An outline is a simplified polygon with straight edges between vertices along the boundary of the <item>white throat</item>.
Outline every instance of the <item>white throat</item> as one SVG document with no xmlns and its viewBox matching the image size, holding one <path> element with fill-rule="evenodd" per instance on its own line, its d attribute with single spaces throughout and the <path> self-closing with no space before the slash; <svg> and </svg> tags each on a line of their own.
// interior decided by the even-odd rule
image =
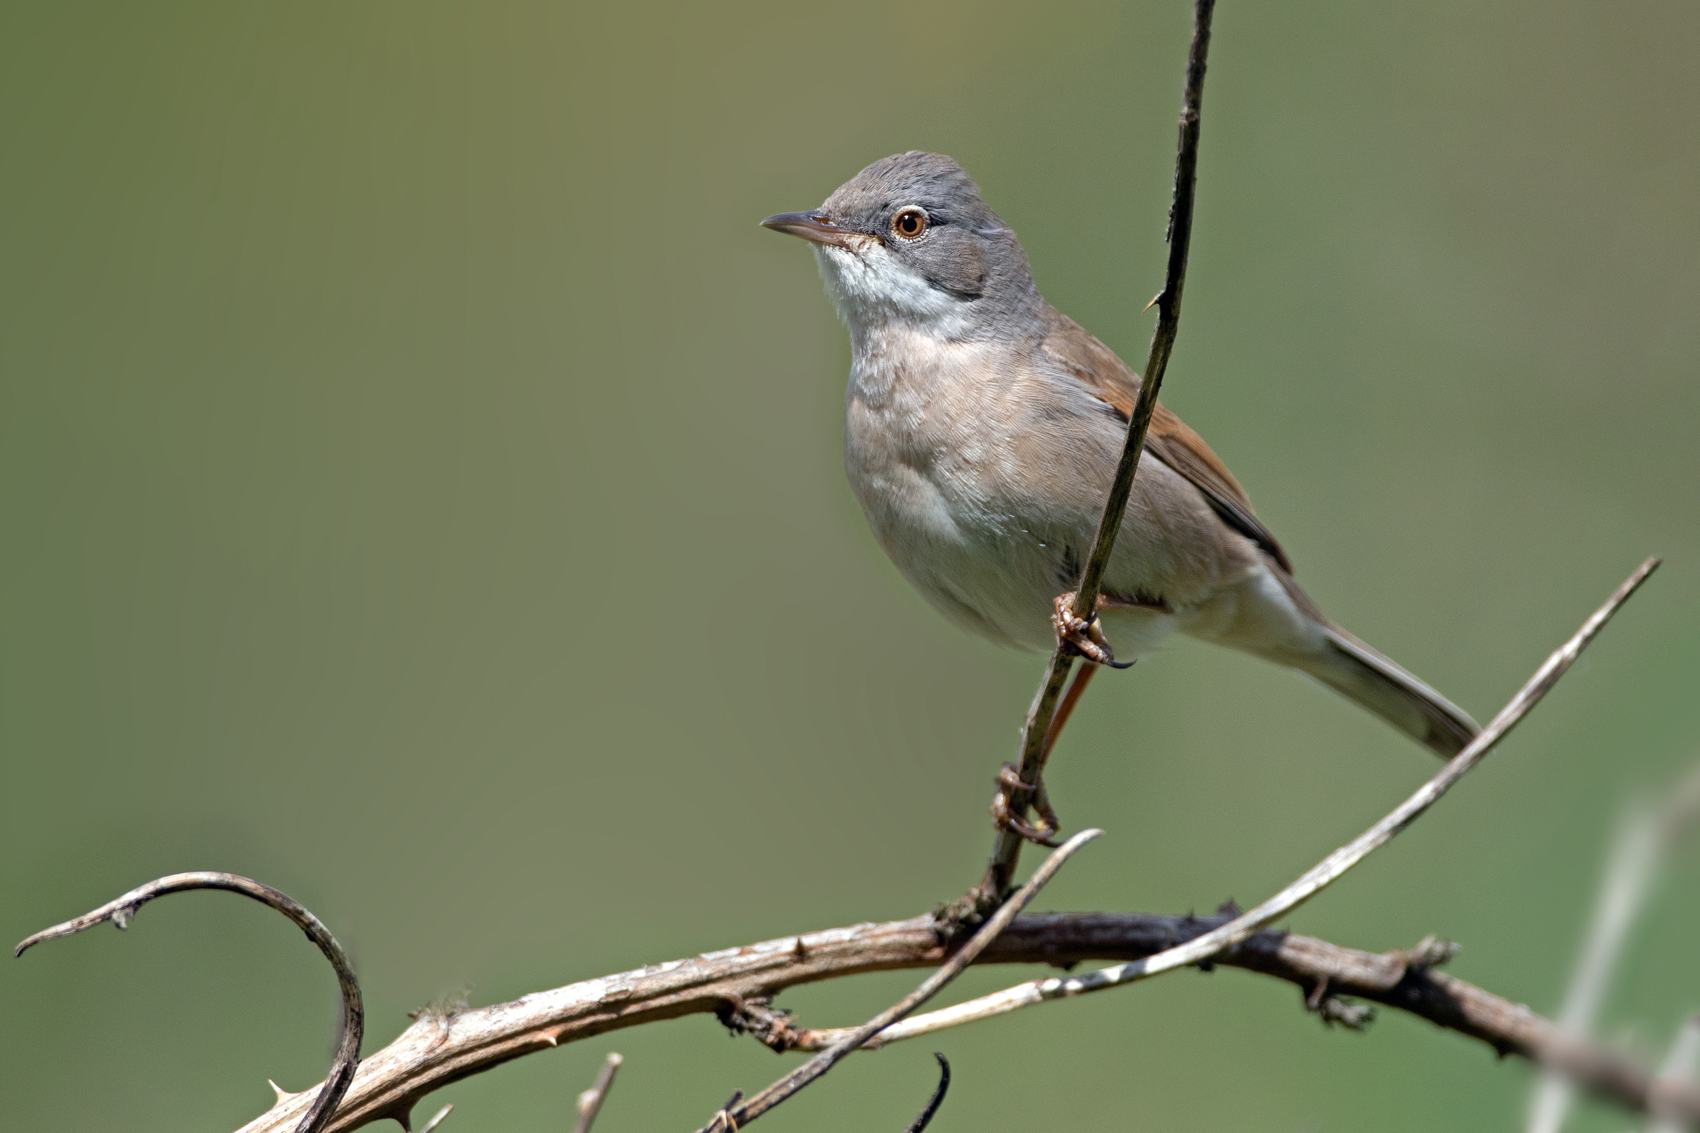
<svg viewBox="0 0 1700 1133">
<path fill-rule="evenodd" d="M 953 341 L 967 337 L 971 323 L 968 302 L 932 286 L 925 278 L 902 263 L 879 241 L 869 237 L 854 251 L 816 244 L 814 250 L 828 294 L 851 334 L 853 351 L 863 354 L 871 332 L 899 328 Z"/>
</svg>

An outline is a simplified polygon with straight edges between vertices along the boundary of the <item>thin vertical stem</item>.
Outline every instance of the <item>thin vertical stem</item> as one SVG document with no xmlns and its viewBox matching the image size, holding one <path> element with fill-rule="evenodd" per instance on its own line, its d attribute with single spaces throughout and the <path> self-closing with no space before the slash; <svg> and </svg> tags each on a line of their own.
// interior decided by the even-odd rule
<svg viewBox="0 0 1700 1133">
<path fill-rule="evenodd" d="M 1160 386 L 1176 339 L 1193 219 L 1200 132 L 1202 91 L 1215 0 L 1197 0 L 1179 133 L 1174 191 L 1168 226 L 1169 255 L 1163 289 L 1157 297 L 1158 319 L 1118 467 L 1090 554 L 1075 593 L 1073 612 L 1078 619 L 1094 615 L 1104 574 L 1122 522 Z M 1023 725 L 1019 779 L 1035 785 L 1058 727 L 1053 727 L 1059 698 L 1073 662 L 1070 649 L 1060 641 Z M 1023 838 L 1012 831 L 1000 831 L 985 876 L 971 896 L 981 912 L 1000 901 L 1010 889 Z M 1010 808 L 1022 817 L 1035 799 L 1033 790 L 1011 792 Z"/>
</svg>

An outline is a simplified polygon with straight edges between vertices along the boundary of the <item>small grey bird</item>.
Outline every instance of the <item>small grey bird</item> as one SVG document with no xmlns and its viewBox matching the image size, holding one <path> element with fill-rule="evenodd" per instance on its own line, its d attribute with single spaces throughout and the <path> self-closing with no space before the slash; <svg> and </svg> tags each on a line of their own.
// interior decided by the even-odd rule
<svg viewBox="0 0 1700 1133">
<path fill-rule="evenodd" d="M 1043 300 L 1015 235 L 981 199 L 976 183 L 949 157 L 917 151 L 888 157 L 865 168 L 813 211 L 770 216 L 762 225 L 811 241 L 828 292 L 850 333 L 853 354 L 846 399 L 844 458 L 849 481 L 881 545 L 904 576 L 949 620 L 992 641 L 1035 651 L 1053 647 L 1053 597 L 1075 587 L 1108 493 L 1141 379 L 1105 345 Z M 1151 652 L 1176 630 L 1300 670 L 1345 695 L 1444 756 L 1455 754 L 1480 730 L 1470 717 L 1402 668 L 1330 622 L 1294 581 L 1290 562 L 1229 470 L 1193 431 L 1159 403 L 1103 586 L 1102 629 L 1117 656 L 1132 659 Z"/>
</svg>

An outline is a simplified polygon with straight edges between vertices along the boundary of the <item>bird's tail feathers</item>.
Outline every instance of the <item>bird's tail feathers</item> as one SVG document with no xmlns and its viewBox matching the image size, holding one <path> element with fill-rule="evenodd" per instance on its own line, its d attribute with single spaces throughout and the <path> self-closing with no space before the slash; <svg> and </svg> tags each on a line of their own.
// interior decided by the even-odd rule
<svg viewBox="0 0 1700 1133">
<path fill-rule="evenodd" d="M 1338 627 L 1324 622 L 1328 648 L 1307 655 L 1298 666 L 1311 676 L 1353 700 L 1422 743 L 1445 759 L 1461 751 L 1481 730 L 1473 719 L 1441 694 L 1368 645 Z"/>
</svg>

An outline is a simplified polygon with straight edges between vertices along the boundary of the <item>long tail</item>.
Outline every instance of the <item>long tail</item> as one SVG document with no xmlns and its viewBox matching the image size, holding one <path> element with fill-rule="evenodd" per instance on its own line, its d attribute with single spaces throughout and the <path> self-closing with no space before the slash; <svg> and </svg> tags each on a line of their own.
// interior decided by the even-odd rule
<svg viewBox="0 0 1700 1133">
<path fill-rule="evenodd" d="M 1348 697 L 1447 759 L 1465 747 L 1481 730 L 1471 718 L 1435 690 L 1374 649 L 1332 623 L 1278 563 L 1267 557 L 1263 570 L 1254 571 L 1238 588 L 1225 609 L 1232 611 L 1225 619 L 1215 619 L 1208 611 L 1185 630 L 1299 670 Z"/>
<path fill-rule="evenodd" d="M 1474 720 L 1432 688 L 1366 644 L 1336 626 L 1324 622 L 1328 647 L 1298 659 L 1295 666 L 1388 721 L 1446 759 L 1467 745 L 1481 730 Z"/>
</svg>

